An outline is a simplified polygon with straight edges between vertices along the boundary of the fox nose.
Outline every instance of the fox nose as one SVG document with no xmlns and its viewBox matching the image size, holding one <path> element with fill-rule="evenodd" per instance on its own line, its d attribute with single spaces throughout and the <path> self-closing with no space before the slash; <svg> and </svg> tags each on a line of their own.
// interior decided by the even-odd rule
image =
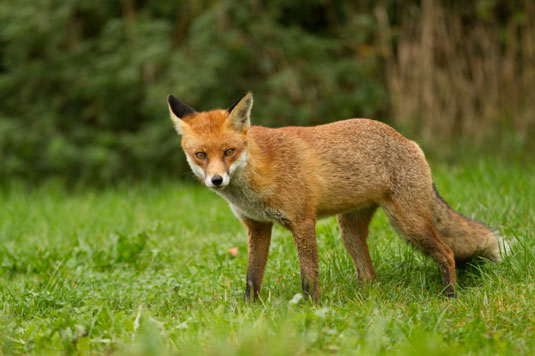
<svg viewBox="0 0 535 356">
<path fill-rule="evenodd" d="M 211 180 L 211 181 L 215 186 L 219 186 L 223 182 L 223 178 L 219 175 L 214 175 Z"/>
</svg>

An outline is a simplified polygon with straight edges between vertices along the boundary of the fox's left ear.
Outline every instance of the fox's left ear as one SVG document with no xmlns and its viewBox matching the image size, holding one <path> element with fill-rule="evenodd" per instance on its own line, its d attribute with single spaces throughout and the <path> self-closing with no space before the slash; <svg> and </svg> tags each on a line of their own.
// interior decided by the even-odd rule
<svg viewBox="0 0 535 356">
<path fill-rule="evenodd" d="M 172 95 L 168 95 L 168 105 L 171 118 L 173 120 L 176 130 L 179 135 L 182 135 L 184 127 L 188 125 L 181 119 L 188 115 L 195 113 L 195 110 Z"/>
<path fill-rule="evenodd" d="M 252 91 L 248 91 L 245 95 L 234 104 L 230 106 L 227 110 L 229 112 L 229 116 L 227 119 L 227 124 L 232 128 L 237 131 L 243 132 L 248 130 L 250 126 L 250 115 L 253 103 L 253 96 Z"/>
</svg>

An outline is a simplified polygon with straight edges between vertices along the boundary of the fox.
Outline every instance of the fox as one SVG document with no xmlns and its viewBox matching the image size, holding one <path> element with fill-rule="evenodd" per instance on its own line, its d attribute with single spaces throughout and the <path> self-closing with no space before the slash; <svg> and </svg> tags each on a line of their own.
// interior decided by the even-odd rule
<svg viewBox="0 0 535 356">
<path fill-rule="evenodd" d="M 373 282 L 376 276 L 367 244 L 370 221 L 379 206 L 383 209 L 393 227 L 406 241 L 434 259 L 439 266 L 444 294 L 448 297 L 455 297 L 456 265 L 478 256 L 497 262 L 501 260 L 504 243 L 499 235 L 482 223 L 465 217 L 452 209 L 438 193 L 432 179 L 431 171 L 423 152 L 417 143 L 404 137 L 389 125 L 375 120 L 359 118 L 339 121 L 312 127 L 299 127 L 295 126 L 272 128 L 251 125 L 253 94 L 249 91 L 229 108 L 198 112 L 172 95 L 168 95 L 168 109 L 176 131 L 181 137 L 181 145 L 193 174 L 205 185 L 227 201 L 233 213 L 241 220 L 247 231 L 248 257 L 244 301 L 258 300 L 268 256 L 273 224 L 279 224 L 291 233 L 296 246 L 300 269 L 301 285 L 304 296 L 317 303 L 319 299 L 318 277 L 319 273 L 318 252 L 315 227 L 318 219 L 336 215 L 343 243 L 354 264 L 357 280 L 360 284 Z"/>
</svg>

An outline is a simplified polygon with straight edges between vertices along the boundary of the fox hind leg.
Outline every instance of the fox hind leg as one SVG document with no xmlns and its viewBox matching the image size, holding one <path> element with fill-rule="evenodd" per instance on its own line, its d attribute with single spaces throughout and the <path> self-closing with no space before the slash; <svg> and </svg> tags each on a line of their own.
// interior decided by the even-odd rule
<svg viewBox="0 0 535 356">
<path fill-rule="evenodd" d="M 351 257 L 355 265 L 357 280 L 360 282 L 373 282 L 376 274 L 373 266 L 366 241 L 369 230 L 369 225 L 374 213 L 377 209 L 377 205 L 374 205 L 337 215 L 338 224 L 344 245 Z"/>
<path fill-rule="evenodd" d="M 438 264 L 440 268 L 445 296 L 451 297 L 455 297 L 454 286 L 456 283 L 456 273 L 454 255 L 450 247 L 445 244 L 440 238 L 434 226 L 430 211 L 418 210 L 411 206 L 406 206 L 402 203 L 390 200 L 381 204 L 389 219 L 394 228 L 399 232 L 410 242 L 421 249 L 435 260 Z M 416 201 L 413 205 L 417 205 Z"/>
</svg>

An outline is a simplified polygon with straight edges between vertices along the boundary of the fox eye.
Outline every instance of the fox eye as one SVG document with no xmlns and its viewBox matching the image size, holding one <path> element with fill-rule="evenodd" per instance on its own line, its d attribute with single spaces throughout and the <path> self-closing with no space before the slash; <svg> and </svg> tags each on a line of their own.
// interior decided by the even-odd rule
<svg viewBox="0 0 535 356">
<path fill-rule="evenodd" d="M 228 148 L 230 149 L 225 150 L 224 155 L 227 156 L 232 156 L 234 154 L 235 150 L 232 148 Z"/>
<path fill-rule="evenodd" d="M 206 158 L 206 154 L 203 152 L 199 152 L 195 153 L 196 158 L 200 160 L 204 160 Z"/>
</svg>

